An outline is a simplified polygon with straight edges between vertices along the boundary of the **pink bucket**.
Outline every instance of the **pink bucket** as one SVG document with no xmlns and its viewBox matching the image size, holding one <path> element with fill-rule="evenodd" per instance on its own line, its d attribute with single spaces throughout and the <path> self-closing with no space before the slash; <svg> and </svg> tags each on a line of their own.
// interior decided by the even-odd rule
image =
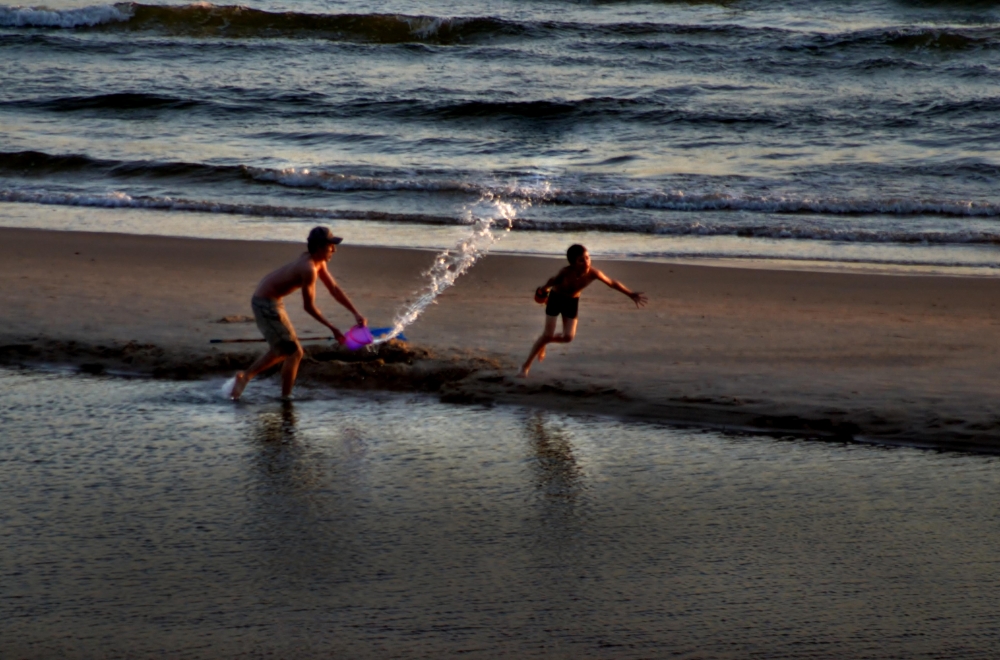
<svg viewBox="0 0 1000 660">
<path fill-rule="evenodd" d="M 351 350 L 357 350 L 372 343 L 373 337 L 368 327 L 359 325 L 356 325 L 346 332 L 344 336 L 345 340 L 344 345 Z"/>
</svg>

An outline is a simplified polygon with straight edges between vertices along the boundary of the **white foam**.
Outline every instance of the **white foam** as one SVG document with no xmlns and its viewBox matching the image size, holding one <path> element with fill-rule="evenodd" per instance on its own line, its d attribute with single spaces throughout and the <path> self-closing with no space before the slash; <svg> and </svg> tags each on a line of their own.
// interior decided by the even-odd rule
<svg viewBox="0 0 1000 660">
<path fill-rule="evenodd" d="M 113 5 L 103 5 L 61 10 L 53 10 L 45 8 L 23 7 L 0 7 L 0 27 L 41 27 L 72 28 L 84 26 L 91 26 L 108 23 L 126 21 L 132 17 L 132 10 L 130 2 Z"/>
<path fill-rule="evenodd" d="M 417 319 L 436 298 L 474 265 L 499 239 L 502 234 L 509 231 L 516 214 L 516 205 L 486 193 L 473 208 L 467 211 L 473 224 L 470 235 L 451 248 L 438 254 L 432 266 L 424 274 L 428 281 L 426 285 L 414 294 L 415 298 L 399 310 L 394 319 L 391 331 L 373 342 L 379 344 L 393 339 Z M 495 233 L 494 229 L 499 229 L 501 233 Z"/>
<path fill-rule="evenodd" d="M 450 20 L 437 17 L 402 17 L 410 29 L 411 34 L 420 39 L 426 39 L 437 35 L 442 26 L 448 24 L 452 24 Z M 462 24 L 456 19 L 455 26 Z"/>
<path fill-rule="evenodd" d="M 318 188 L 335 192 L 365 191 L 370 190 L 393 191 L 448 192 L 462 192 L 472 194 L 480 194 L 492 191 L 487 187 L 469 182 L 453 180 L 419 180 L 373 177 L 362 176 L 312 170 L 308 168 L 287 168 L 279 170 L 262 168 L 246 167 L 245 170 L 250 177 L 258 181 L 276 183 L 289 187 Z"/>
<path fill-rule="evenodd" d="M 31 203 L 53 205 L 110 208 L 131 208 L 193 212 L 237 214 L 241 215 L 304 218 L 335 219 L 343 217 L 345 213 L 321 209 L 217 202 L 166 197 L 134 197 L 119 191 L 102 194 L 86 194 L 9 190 L 0 190 L 0 202 Z"/>
</svg>

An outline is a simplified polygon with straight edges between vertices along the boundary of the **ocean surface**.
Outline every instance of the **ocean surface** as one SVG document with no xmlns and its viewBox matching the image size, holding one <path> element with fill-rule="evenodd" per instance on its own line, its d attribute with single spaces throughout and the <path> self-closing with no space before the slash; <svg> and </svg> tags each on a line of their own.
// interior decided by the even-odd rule
<svg viewBox="0 0 1000 660">
<path fill-rule="evenodd" d="M 0 4 L 0 225 L 298 241 L 319 220 L 361 244 L 447 247 L 462 239 L 476 220 L 489 222 L 497 251 L 560 253 L 570 241 L 584 241 L 596 254 L 618 258 L 776 260 L 841 267 L 905 267 L 991 274 L 1000 266 L 1000 93 L 1000 10 L 995 2 L 944 0 L 635 1 L 489 0 L 360 3 L 354 0 L 252 1 L 242 5 L 117 3 L 57 0 L 40 7 Z"/>
<path fill-rule="evenodd" d="M 445 405 L 423 396 L 358 394 L 300 388 L 297 402 L 282 405 L 274 379 L 258 383 L 239 406 L 221 399 L 218 381 L 153 381 L 1 369 L 0 379 L 0 642 L 3 658 L 450 658 L 689 658 L 694 659 L 995 658 L 1000 637 L 1000 529 L 995 508 L 1000 482 L 997 457 L 719 434 L 524 409 Z"/>
</svg>

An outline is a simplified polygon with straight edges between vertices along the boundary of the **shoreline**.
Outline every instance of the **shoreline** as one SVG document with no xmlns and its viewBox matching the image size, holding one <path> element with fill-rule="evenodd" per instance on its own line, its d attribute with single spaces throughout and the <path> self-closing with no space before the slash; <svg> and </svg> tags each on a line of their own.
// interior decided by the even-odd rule
<svg viewBox="0 0 1000 660">
<path fill-rule="evenodd" d="M 961 258 L 953 263 L 868 259 L 843 255 L 835 259 L 818 256 L 790 256 L 779 251 L 772 255 L 704 253 L 678 248 L 678 242 L 688 241 L 693 236 L 597 232 L 497 231 L 502 237 L 493 247 L 490 254 L 562 259 L 562 248 L 538 252 L 539 243 L 565 245 L 581 243 L 591 246 L 594 257 L 610 262 L 635 262 L 748 269 L 846 273 L 1000 278 L 998 264 L 963 263 Z M 249 225 L 230 225 L 229 220 L 213 223 L 211 212 L 173 214 L 161 210 L 136 208 L 109 210 L 115 214 L 114 230 L 106 230 L 109 208 L 50 205 L 34 203 L 8 204 L 0 229 L 143 236 L 153 238 L 208 240 L 236 240 L 249 242 L 298 244 L 314 223 L 270 223 L 263 221 Z M 316 221 L 331 226 L 336 234 L 354 237 L 357 245 L 369 248 L 439 252 L 468 237 L 471 225 L 411 225 L 347 219 L 323 219 Z M 656 249 L 649 253 L 631 253 L 638 247 L 629 241 L 636 239 L 664 241 L 660 248 L 672 253 L 666 257 Z M 852 250 L 861 244 L 821 242 L 829 246 Z M 395 237 L 393 241 L 385 242 L 386 235 Z"/>
<path fill-rule="evenodd" d="M 661 263 L 594 260 L 608 275 L 650 295 L 650 306 L 638 311 L 622 296 L 596 283 L 584 293 L 577 339 L 567 346 L 551 346 L 549 360 L 535 366 L 527 382 L 513 376 L 541 327 L 544 313 L 531 300 L 532 289 L 562 266 L 557 258 L 490 254 L 477 264 L 405 331 L 412 343 L 386 345 L 378 355 L 358 356 L 318 344 L 309 349 L 316 361 L 303 365 L 301 381 L 345 388 L 427 392 L 454 403 L 526 405 L 678 425 L 971 451 L 1000 452 L 1000 415 L 993 415 L 994 375 L 1000 366 L 1000 279 L 978 277 L 811 272 Z M 220 318 L 248 316 L 251 289 L 266 272 L 298 253 L 300 245 L 0 228 L 1 320 L 0 365 L 64 364 L 88 373 L 123 371 L 143 376 L 181 378 L 227 375 L 249 364 L 258 351 L 252 344 L 208 344 L 208 338 L 257 337 L 254 323 L 219 323 Z M 349 239 L 331 262 L 331 271 L 373 326 L 388 324 L 395 309 L 418 289 L 433 253 L 423 250 L 350 246 Z M 285 302 L 300 335 L 313 335 L 316 328 L 293 295 Z M 347 324 L 348 314 L 321 291 L 317 304 L 335 324 Z"/>
</svg>

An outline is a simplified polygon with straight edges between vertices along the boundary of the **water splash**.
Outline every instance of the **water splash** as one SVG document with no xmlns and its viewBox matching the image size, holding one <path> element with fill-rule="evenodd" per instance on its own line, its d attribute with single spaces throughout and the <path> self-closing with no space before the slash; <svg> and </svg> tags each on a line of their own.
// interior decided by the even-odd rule
<svg viewBox="0 0 1000 660">
<path fill-rule="evenodd" d="M 219 393 L 226 399 L 232 399 L 231 394 L 236 382 L 236 377 L 234 376 L 225 381 L 219 389 Z"/>
<path fill-rule="evenodd" d="M 431 267 L 423 274 L 428 280 L 427 284 L 415 293 L 414 299 L 399 310 L 394 319 L 391 331 L 375 340 L 374 344 L 380 344 L 395 338 L 408 326 L 413 323 L 436 298 L 474 265 L 511 227 L 517 211 L 528 206 L 528 202 L 509 202 L 492 193 L 485 193 L 473 206 L 466 210 L 466 214 L 473 227 L 470 235 L 451 248 L 445 250 L 437 255 Z"/>
</svg>

